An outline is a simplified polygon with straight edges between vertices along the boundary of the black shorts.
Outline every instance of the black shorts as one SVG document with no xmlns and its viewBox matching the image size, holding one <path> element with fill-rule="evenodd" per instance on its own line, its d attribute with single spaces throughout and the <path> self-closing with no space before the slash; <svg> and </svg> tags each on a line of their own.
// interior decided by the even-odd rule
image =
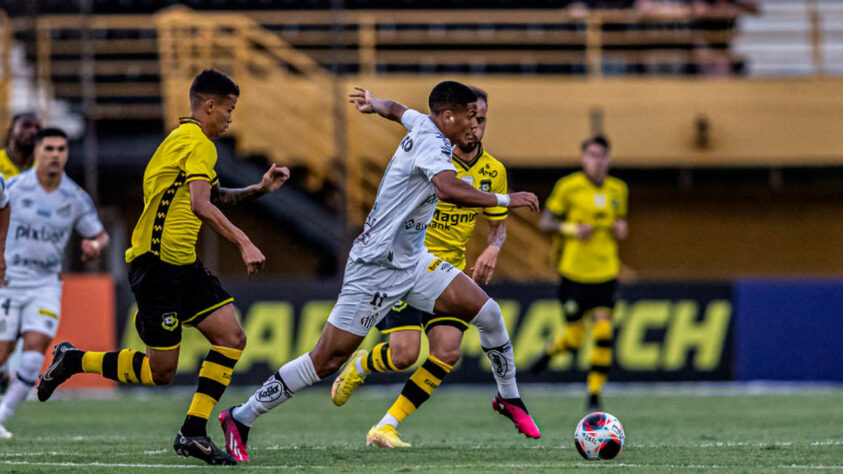
<svg viewBox="0 0 843 474">
<path fill-rule="evenodd" d="M 415 330 L 428 332 L 433 326 L 444 325 L 455 327 L 464 332 L 468 328 L 468 324 L 457 318 L 452 317 L 429 314 L 408 305 L 401 300 L 375 327 L 383 334 L 388 334 L 396 331 L 405 330 Z"/>
<path fill-rule="evenodd" d="M 579 320 L 590 311 L 599 308 L 614 309 L 618 298 L 618 283 L 616 279 L 601 283 L 589 284 L 576 282 L 563 277 L 559 289 L 559 298 L 562 304 L 566 320 L 571 322 Z"/>
<path fill-rule="evenodd" d="M 206 269 L 198 259 L 191 264 L 178 266 L 163 262 L 148 252 L 129 263 L 129 282 L 136 299 L 138 307 L 134 322 L 135 326 L 142 341 L 151 349 L 166 350 L 177 348 L 181 341 L 182 325 L 195 326 L 207 317 L 215 310 L 234 300 L 222 287 L 218 279 Z"/>
</svg>

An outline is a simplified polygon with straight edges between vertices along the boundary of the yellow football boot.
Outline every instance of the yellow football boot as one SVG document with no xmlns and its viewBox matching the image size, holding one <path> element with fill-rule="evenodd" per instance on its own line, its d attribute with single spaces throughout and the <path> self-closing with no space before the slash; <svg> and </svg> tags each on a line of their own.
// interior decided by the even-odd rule
<svg viewBox="0 0 843 474">
<path fill-rule="evenodd" d="M 361 349 L 353 353 L 333 383 L 331 394 L 332 402 L 337 406 L 342 406 L 348 401 L 356 388 L 364 383 L 365 377 L 359 374 L 356 367 L 356 360 L 368 354 L 366 350 Z"/>
<path fill-rule="evenodd" d="M 393 425 L 384 425 L 380 427 L 373 426 L 367 434 L 367 446 L 376 446 L 382 448 L 409 448 L 411 445 L 402 441 L 399 437 L 398 433 Z"/>
</svg>

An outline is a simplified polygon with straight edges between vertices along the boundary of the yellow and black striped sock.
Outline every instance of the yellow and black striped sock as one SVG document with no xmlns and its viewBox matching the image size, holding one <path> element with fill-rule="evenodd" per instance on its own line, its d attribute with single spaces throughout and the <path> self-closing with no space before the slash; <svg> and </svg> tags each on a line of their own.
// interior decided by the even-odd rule
<svg viewBox="0 0 843 474">
<path fill-rule="evenodd" d="M 595 341 L 595 346 L 592 353 L 591 368 L 589 373 L 587 382 L 589 394 L 600 394 L 603 386 L 607 380 L 612 358 L 612 325 L 611 321 L 603 320 L 595 321 L 592 331 L 592 335 Z"/>
<path fill-rule="evenodd" d="M 219 401 L 230 382 L 234 367 L 242 354 L 242 350 L 213 345 L 200 369 L 198 386 L 188 410 L 187 415 L 180 431 L 184 436 L 206 436 L 206 425 L 215 405 Z"/>
<path fill-rule="evenodd" d="M 387 343 L 380 343 L 374 347 L 371 352 L 361 358 L 361 363 L 360 365 L 366 374 L 375 371 L 383 373 L 392 371 L 397 372 L 401 371 L 391 362 L 391 352 Z"/>
<path fill-rule="evenodd" d="M 148 358 L 145 354 L 129 349 L 124 349 L 118 352 L 101 352 L 87 351 L 82 355 L 81 366 L 81 371 L 85 373 L 95 373 L 124 384 L 142 383 L 147 386 L 154 386 Z"/>
<path fill-rule="evenodd" d="M 433 392 L 454 367 L 443 362 L 431 354 L 427 359 L 412 375 L 403 388 L 398 398 L 388 410 L 388 414 L 393 416 L 398 422 L 402 421 L 430 398 Z"/>
<path fill-rule="evenodd" d="M 583 342 L 585 334 L 583 319 L 578 320 L 580 321 L 566 323 L 564 334 L 557 338 L 553 346 L 546 351 L 547 356 L 554 356 L 564 354 L 579 349 Z"/>
</svg>

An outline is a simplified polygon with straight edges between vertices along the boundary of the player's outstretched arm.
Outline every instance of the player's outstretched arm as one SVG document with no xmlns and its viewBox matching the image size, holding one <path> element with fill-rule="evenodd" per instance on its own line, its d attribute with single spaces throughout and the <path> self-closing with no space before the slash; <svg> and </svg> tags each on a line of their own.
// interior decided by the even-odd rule
<svg viewBox="0 0 843 474">
<path fill-rule="evenodd" d="M 110 242 L 110 238 L 107 232 L 104 230 L 92 237 L 83 239 L 81 243 L 82 255 L 82 261 L 89 261 L 97 259 Z"/>
<path fill-rule="evenodd" d="M 273 163 L 268 171 L 262 177 L 261 182 L 244 188 L 233 189 L 229 188 L 223 188 L 217 184 L 211 190 L 211 200 L 212 204 L 232 205 L 256 199 L 264 195 L 274 191 L 282 186 L 290 176 L 290 170 L 286 167 L 278 167 Z"/>
<path fill-rule="evenodd" d="M 532 192 L 518 192 L 507 194 L 497 194 L 480 191 L 457 177 L 456 172 L 451 170 L 445 170 L 436 174 L 431 180 L 438 198 L 442 201 L 468 207 L 506 207 L 511 208 L 528 207 L 535 212 L 539 212 L 538 198 Z"/>
<path fill-rule="evenodd" d="M 204 180 L 197 180 L 189 182 L 191 209 L 197 217 L 207 224 L 219 234 L 237 246 L 246 265 L 248 274 L 254 274 L 261 270 L 265 262 L 265 257 L 261 252 L 250 240 L 245 233 L 229 221 L 226 217 L 210 200 L 210 183 Z"/>
<path fill-rule="evenodd" d="M 407 109 L 407 107 L 392 100 L 375 98 L 369 90 L 356 86 L 353 88 L 358 92 L 353 92 L 349 94 L 349 102 L 355 105 L 359 112 L 368 114 L 372 113 L 376 113 L 387 119 L 400 123 L 404 113 Z"/>
</svg>

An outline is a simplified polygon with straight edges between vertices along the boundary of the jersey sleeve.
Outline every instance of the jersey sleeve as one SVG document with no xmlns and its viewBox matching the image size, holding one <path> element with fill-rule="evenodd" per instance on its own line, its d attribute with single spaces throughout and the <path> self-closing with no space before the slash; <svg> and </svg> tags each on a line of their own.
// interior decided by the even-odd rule
<svg viewBox="0 0 843 474">
<path fill-rule="evenodd" d="M 622 220 L 626 219 L 628 208 L 628 188 L 626 184 L 620 181 L 619 192 L 619 201 L 618 208 L 616 214 L 617 219 Z"/>
<path fill-rule="evenodd" d="M 415 163 L 415 167 L 422 171 L 428 180 L 432 180 L 435 175 L 443 171 L 454 171 L 456 174 L 456 169 L 453 164 L 451 155 L 452 151 L 451 147 L 444 141 L 431 134 L 424 134 L 417 136 L 419 143 L 415 145 L 417 148 Z"/>
<path fill-rule="evenodd" d="M 187 157 L 184 170 L 186 175 L 185 183 L 200 179 L 208 181 L 210 183 L 216 176 L 214 169 L 217 159 L 217 152 L 213 143 L 209 140 L 199 140 Z"/>
<path fill-rule="evenodd" d="M 567 213 L 567 200 L 565 194 L 565 183 L 564 178 L 557 181 L 557 182 L 545 203 L 545 208 L 551 212 L 559 219 Z"/>
<path fill-rule="evenodd" d="M 0 176 L 0 209 L 4 208 L 8 205 L 9 201 L 9 189 L 5 180 L 1 174 Z"/>
<path fill-rule="evenodd" d="M 501 166 L 498 177 L 493 179 L 491 192 L 498 194 L 504 194 L 508 193 L 508 186 L 507 175 L 505 167 Z M 508 212 L 508 208 L 504 207 L 493 207 L 489 208 L 485 208 L 483 213 L 486 218 L 490 220 L 501 220 L 506 219 Z"/>
<path fill-rule="evenodd" d="M 406 128 L 411 131 L 420 123 L 427 118 L 427 116 L 413 109 L 408 108 L 402 116 L 401 121 L 402 125 Z"/>
<path fill-rule="evenodd" d="M 95 236 L 102 232 L 104 228 L 98 217 L 96 210 L 89 196 L 85 193 L 81 191 L 80 200 L 78 207 L 78 216 L 74 225 L 76 231 L 85 238 L 90 238 Z"/>
</svg>

